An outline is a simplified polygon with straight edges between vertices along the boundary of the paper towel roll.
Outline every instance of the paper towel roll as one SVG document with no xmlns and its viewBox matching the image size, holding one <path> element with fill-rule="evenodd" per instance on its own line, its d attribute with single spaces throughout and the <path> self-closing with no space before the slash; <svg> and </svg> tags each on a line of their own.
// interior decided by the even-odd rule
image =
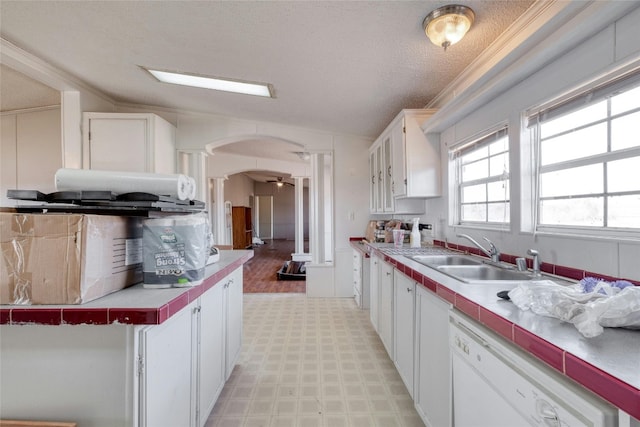
<svg viewBox="0 0 640 427">
<path fill-rule="evenodd" d="M 55 183 L 57 191 L 110 191 L 116 194 L 135 192 L 141 192 L 167 196 L 183 200 L 191 199 L 191 178 L 181 174 L 164 174 L 133 172 L 109 171 L 78 169 L 63 169 L 58 170 L 55 175 Z"/>
<path fill-rule="evenodd" d="M 188 177 L 190 182 L 189 200 L 190 199 L 192 200 L 196 198 L 197 186 L 195 179 L 192 177 Z"/>
</svg>

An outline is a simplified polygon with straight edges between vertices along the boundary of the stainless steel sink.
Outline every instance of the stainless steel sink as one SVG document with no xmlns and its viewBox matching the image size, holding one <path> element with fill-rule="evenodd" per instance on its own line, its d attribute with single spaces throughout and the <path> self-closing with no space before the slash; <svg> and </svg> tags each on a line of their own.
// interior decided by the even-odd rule
<svg viewBox="0 0 640 427">
<path fill-rule="evenodd" d="M 482 265 L 482 261 L 474 259 L 468 256 L 460 255 L 416 255 L 408 257 L 413 260 L 420 263 L 431 267 L 446 266 L 469 265 Z"/>
<path fill-rule="evenodd" d="M 408 256 L 408 258 L 441 272 L 465 283 L 479 283 L 491 281 L 513 281 L 532 280 L 532 276 L 525 272 L 517 271 L 513 267 L 506 265 L 496 265 L 487 260 L 478 259 L 467 255 L 448 254 L 446 255 L 420 255 Z"/>
<path fill-rule="evenodd" d="M 491 265 L 443 265 L 436 268 L 441 272 L 462 281 L 467 283 L 487 281 L 514 281 L 531 280 L 532 276 L 523 272 L 502 268 Z"/>
</svg>

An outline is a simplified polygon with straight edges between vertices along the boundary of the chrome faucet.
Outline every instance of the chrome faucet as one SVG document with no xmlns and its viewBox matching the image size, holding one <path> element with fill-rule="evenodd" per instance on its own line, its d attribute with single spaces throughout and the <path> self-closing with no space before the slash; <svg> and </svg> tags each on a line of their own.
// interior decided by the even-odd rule
<svg viewBox="0 0 640 427">
<path fill-rule="evenodd" d="M 538 251 L 533 249 L 529 249 L 526 254 L 532 256 L 532 269 L 533 277 L 539 277 L 541 276 L 540 265 L 540 260 Z"/>
<path fill-rule="evenodd" d="M 457 237 L 465 238 L 472 242 L 476 247 L 489 257 L 491 258 L 492 262 L 500 262 L 500 253 L 496 246 L 486 237 L 482 238 L 487 241 L 490 246 L 489 250 L 486 249 L 480 244 L 470 236 L 466 234 L 457 234 Z"/>
</svg>

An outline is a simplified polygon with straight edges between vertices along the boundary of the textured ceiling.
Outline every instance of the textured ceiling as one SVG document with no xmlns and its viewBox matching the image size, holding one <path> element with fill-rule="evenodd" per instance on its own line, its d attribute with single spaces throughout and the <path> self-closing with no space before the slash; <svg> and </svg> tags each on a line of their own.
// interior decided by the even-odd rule
<svg viewBox="0 0 640 427">
<path fill-rule="evenodd" d="M 464 39 L 446 51 L 430 43 L 422 31 L 421 22 L 430 11 L 448 3 L 441 1 L 56 1 L 21 1 L 1 0 L 0 5 L 0 32 L 3 38 L 102 91 L 119 103 L 131 103 L 212 113 L 280 123 L 375 138 L 402 108 L 423 108 L 532 4 L 533 0 L 469 0 L 462 2 L 475 10 L 476 22 Z M 142 71 L 141 66 L 272 83 L 277 98 L 270 99 L 161 84 Z"/>
</svg>

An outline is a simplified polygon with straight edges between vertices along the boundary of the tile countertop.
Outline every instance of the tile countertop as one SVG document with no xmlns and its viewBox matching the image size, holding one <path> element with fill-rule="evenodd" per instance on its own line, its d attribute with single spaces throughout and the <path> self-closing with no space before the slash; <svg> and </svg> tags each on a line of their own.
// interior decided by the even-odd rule
<svg viewBox="0 0 640 427">
<path fill-rule="evenodd" d="M 253 250 L 240 250 L 226 251 L 222 250 L 218 261 L 206 267 L 204 281 L 199 286 L 161 289 L 145 289 L 141 283 L 137 284 L 86 303 L 77 305 L 36 305 L 30 306 L 0 305 L 0 325 L 22 325 L 26 324 L 47 325 L 61 325 L 90 324 L 94 325 L 119 324 L 151 325 L 162 323 L 203 294 L 229 274 L 253 257 Z"/>
<path fill-rule="evenodd" d="M 573 325 L 554 318 L 540 316 L 528 311 L 521 311 L 513 304 L 496 296 L 497 292 L 517 287 L 517 282 L 502 283 L 466 284 L 410 259 L 400 251 L 394 250 L 392 244 L 367 244 L 378 255 L 401 271 L 463 312 L 566 376 L 574 380 L 637 419 L 640 419 L 640 331 L 617 328 L 605 328 L 604 333 L 597 337 L 587 338 L 581 335 Z M 443 247 L 425 247 L 423 251 L 443 251 Z M 352 241 L 352 246 L 357 249 L 358 242 Z"/>
</svg>

